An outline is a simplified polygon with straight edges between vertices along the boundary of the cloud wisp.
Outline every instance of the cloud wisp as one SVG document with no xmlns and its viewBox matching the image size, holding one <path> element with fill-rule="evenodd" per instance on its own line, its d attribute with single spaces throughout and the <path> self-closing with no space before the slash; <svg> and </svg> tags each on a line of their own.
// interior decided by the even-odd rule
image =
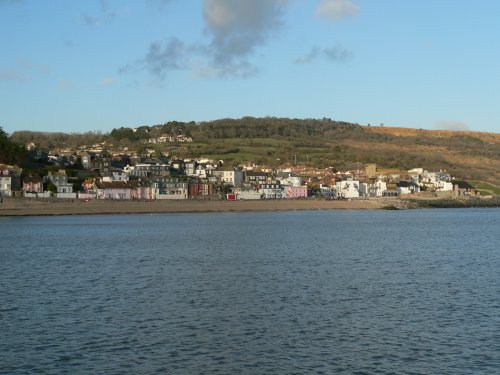
<svg viewBox="0 0 500 375">
<path fill-rule="evenodd" d="M 316 15 L 329 20 L 335 22 L 343 18 L 348 17 L 356 16 L 359 11 L 359 7 L 353 1 L 349 0 L 321 0 L 319 4 L 316 9 Z"/>
<path fill-rule="evenodd" d="M 187 46 L 177 38 L 171 38 L 165 42 L 154 42 L 150 45 L 145 57 L 135 61 L 119 69 L 119 73 L 123 74 L 130 73 L 135 73 L 142 70 L 148 71 L 151 76 L 160 81 L 164 80 L 169 71 L 187 69 L 189 64 L 189 57 L 193 52 L 195 48 Z"/>
<path fill-rule="evenodd" d="M 162 10 L 174 0 L 146 0 L 147 3 L 153 6 L 157 7 Z"/>
<path fill-rule="evenodd" d="M 330 48 L 321 48 L 316 46 L 312 47 L 310 51 L 306 54 L 302 56 L 295 60 L 295 64 L 307 64 L 312 63 L 318 60 L 325 60 L 333 62 L 343 62 L 347 60 L 352 56 L 351 52 L 340 45 L 337 45 Z"/>
<path fill-rule="evenodd" d="M 0 82 L 5 82 L 9 81 L 14 82 L 26 82 L 31 80 L 35 77 L 41 75 L 49 75 L 50 71 L 47 66 L 43 65 L 37 65 L 33 64 L 19 58 L 13 65 L 7 68 L 0 68 Z"/>
<path fill-rule="evenodd" d="M 14 67 L 0 70 L 0 82 L 14 81 L 19 82 L 24 82 L 29 80 L 28 71 L 28 70 L 23 67 L 19 66 Z"/>
<path fill-rule="evenodd" d="M 177 70 L 185 68 L 187 64 L 186 57 L 187 49 L 183 42 L 176 38 L 171 38 L 168 42 L 163 44 L 159 42 L 156 42 L 151 44 L 143 62 L 150 73 L 157 77 L 164 78 L 165 74 L 170 70 Z"/>
<path fill-rule="evenodd" d="M 109 5 L 107 0 L 99 0 L 100 8 L 100 15 L 81 14 L 81 18 L 83 22 L 86 26 L 99 26 L 104 23 L 112 20 L 117 17 L 117 12 L 111 9 Z"/>
</svg>

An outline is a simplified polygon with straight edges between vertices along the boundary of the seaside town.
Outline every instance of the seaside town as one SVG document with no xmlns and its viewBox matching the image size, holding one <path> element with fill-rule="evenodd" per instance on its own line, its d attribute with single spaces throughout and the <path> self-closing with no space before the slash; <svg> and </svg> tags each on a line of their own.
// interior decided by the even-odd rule
<svg viewBox="0 0 500 375">
<path fill-rule="evenodd" d="M 418 167 L 404 171 L 378 168 L 376 164 L 366 164 L 361 169 L 341 171 L 331 168 L 319 169 L 304 165 L 287 164 L 276 167 L 257 165 L 248 162 L 237 165 L 207 158 L 185 159 L 165 155 L 153 149 L 147 149 L 141 154 L 122 148 L 109 152 L 105 143 L 73 149 L 63 149 L 47 152 L 38 149 L 35 144 L 27 145 L 32 160 L 47 166 L 47 175 L 28 173 L 18 166 L 0 164 L 0 197 L 20 197 L 36 199 L 95 200 L 223 200 L 242 200 L 299 199 L 315 198 L 341 200 L 393 197 L 452 197 L 475 196 L 480 194 L 468 182 L 458 180 L 445 171 L 428 171 Z M 149 144 L 169 142 L 168 136 L 157 139 L 147 140 Z M 180 142 L 191 142 L 188 137 L 174 140 Z"/>
</svg>

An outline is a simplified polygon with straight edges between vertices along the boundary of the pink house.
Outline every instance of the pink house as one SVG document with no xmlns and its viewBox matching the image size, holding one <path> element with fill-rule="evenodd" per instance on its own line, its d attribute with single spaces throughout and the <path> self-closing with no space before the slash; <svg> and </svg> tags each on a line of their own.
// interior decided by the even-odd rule
<svg viewBox="0 0 500 375">
<path fill-rule="evenodd" d="M 97 193 L 97 199 L 118 199 L 122 200 L 139 199 L 153 199 L 152 188 L 146 182 L 140 181 L 118 181 L 106 182 L 98 181 L 94 183 L 94 188 Z"/>
<path fill-rule="evenodd" d="M 132 181 L 129 181 L 128 184 L 131 188 L 132 189 L 131 193 L 132 199 L 142 199 L 149 200 L 153 199 L 153 190 L 150 185 L 146 182 L 141 180 L 136 180 Z"/>
<path fill-rule="evenodd" d="M 285 194 L 285 198 L 289 199 L 294 198 L 307 198 L 308 194 L 308 190 L 307 186 L 285 186 L 284 189 Z"/>
<path fill-rule="evenodd" d="M 22 191 L 26 192 L 35 193 L 43 193 L 43 182 L 41 178 L 37 175 L 28 175 L 23 178 L 23 184 Z"/>
</svg>

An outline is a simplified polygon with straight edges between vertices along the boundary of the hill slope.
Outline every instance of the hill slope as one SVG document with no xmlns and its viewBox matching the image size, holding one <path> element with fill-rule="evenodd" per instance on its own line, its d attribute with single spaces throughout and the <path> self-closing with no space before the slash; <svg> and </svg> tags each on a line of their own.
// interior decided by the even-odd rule
<svg viewBox="0 0 500 375">
<path fill-rule="evenodd" d="M 240 119 L 224 119 L 196 124 L 175 122 L 152 126 L 142 126 L 134 130 L 127 128 L 114 129 L 110 134 L 89 133 L 68 135 L 58 133 L 51 137 L 50 133 L 16 132 L 11 137 L 17 141 L 25 143 L 34 141 L 54 147 L 69 146 L 79 146 L 83 140 L 95 142 L 106 140 L 109 146 L 127 145 L 130 149 L 151 148 L 182 157 L 210 157 L 236 163 L 250 161 L 275 166 L 285 163 L 307 163 L 313 166 L 346 169 L 361 167 L 365 163 L 375 163 L 382 168 L 397 168 L 403 170 L 418 167 L 433 171 L 444 169 L 461 179 L 488 181 L 500 187 L 500 133 L 441 131 L 387 127 L 373 127 L 322 119 L 293 119 L 268 117 L 262 118 L 245 117 Z M 194 138 L 192 143 L 143 144 L 148 139 L 158 137 L 163 134 L 183 134 Z"/>
</svg>

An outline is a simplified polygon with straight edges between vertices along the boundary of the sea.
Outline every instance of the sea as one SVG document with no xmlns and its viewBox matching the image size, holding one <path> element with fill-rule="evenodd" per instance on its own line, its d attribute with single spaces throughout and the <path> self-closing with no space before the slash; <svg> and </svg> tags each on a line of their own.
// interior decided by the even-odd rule
<svg viewBox="0 0 500 375">
<path fill-rule="evenodd" d="M 385 211 L 314 211 L 78 216 L 0 218 L 0 374 L 417 374 L 500 374 L 500 208 L 486 209 L 448 209 Z"/>
</svg>

